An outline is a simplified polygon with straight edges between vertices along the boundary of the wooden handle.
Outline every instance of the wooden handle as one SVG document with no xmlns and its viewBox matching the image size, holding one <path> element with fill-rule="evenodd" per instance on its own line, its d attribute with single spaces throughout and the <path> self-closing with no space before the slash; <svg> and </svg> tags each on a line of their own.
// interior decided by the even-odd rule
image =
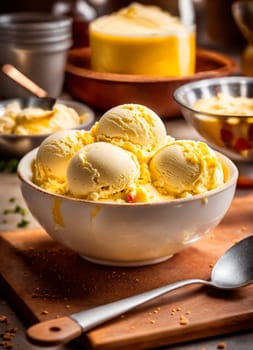
<svg viewBox="0 0 253 350">
<path fill-rule="evenodd" d="M 28 329 L 26 333 L 28 340 L 32 343 L 36 345 L 43 346 L 54 346 L 66 343 L 81 335 L 82 330 L 78 323 L 66 316 L 67 317 L 63 317 L 38 323 L 32 326 Z"/>
</svg>

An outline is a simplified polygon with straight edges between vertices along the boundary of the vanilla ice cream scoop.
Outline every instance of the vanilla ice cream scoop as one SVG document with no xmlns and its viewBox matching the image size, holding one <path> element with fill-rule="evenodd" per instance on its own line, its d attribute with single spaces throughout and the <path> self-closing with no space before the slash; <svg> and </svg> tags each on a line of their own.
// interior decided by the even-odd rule
<svg viewBox="0 0 253 350">
<path fill-rule="evenodd" d="M 76 197 L 90 199 L 94 200 L 99 199 L 112 199 L 114 195 L 122 191 L 130 191 L 134 188 L 139 176 L 139 166 L 135 155 L 109 143 L 101 142 L 95 142 L 84 147 L 73 157 L 69 164 L 67 172 L 67 184 L 70 194 Z"/>
<path fill-rule="evenodd" d="M 97 123 L 95 131 L 95 136 L 98 141 L 102 141 L 109 142 L 132 152 L 135 153 L 140 161 L 144 161 L 151 157 L 157 149 L 166 144 L 168 138 L 166 134 L 165 126 L 159 116 L 153 111 L 145 106 L 137 104 L 124 104 L 115 107 L 106 112 Z"/>
<path fill-rule="evenodd" d="M 193 195 L 205 192 L 213 189 L 221 185 L 224 180 L 224 176 L 222 166 L 217 157 L 215 152 L 204 143 L 195 141 L 179 140 L 181 141 L 175 141 L 164 147 L 155 154 L 150 163 L 150 171 L 153 184 L 162 194 L 171 195 L 175 197 L 184 197 L 188 195 Z"/>
<path fill-rule="evenodd" d="M 76 152 L 77 152 L 84 146 L 89 143 L 93 142 L 93 139 L 89 132 L 82 130 L 64 130 L 55 133 L 47 137 L 41 144 L 38 150 L 34 167 L 34 172 L 35 176 L 34 179 L 35 183 L 46 189 L 56 192 L 64 192 L 62 188 L 66 186 L 66 173 L 69 162 Z"/>
</svg>

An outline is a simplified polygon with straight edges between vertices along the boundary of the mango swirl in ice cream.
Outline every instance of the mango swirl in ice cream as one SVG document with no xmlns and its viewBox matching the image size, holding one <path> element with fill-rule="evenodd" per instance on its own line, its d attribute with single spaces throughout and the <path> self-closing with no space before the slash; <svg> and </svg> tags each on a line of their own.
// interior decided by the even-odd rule
<svg viewBox="0 0 253 350">
<path fill-rule="evenodd" d="M 186 76 L 194 73 L 195 67 L 196 44 L 195 43 L 195 29 L 194 24 L 183 24 L 179 17 L 175 17 L 156 6 L 147 6 L 137 3 L 133 3 L 129 6 L 109 15 L 100 17 L 91 22 L 89 30 L 91 50 L 91 65 L 94 70 L 104 72 L 126 74 L 137 74 L 167 76 Z"/>
</svg>

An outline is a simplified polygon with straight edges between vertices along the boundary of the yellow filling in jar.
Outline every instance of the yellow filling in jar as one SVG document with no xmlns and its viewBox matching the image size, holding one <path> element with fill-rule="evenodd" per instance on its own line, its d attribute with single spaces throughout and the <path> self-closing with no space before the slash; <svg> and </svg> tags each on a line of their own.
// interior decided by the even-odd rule
<svg viewBox="0 0 253 350">
<path fill-rule="evenodd" d="M 179 18 L 175 17 L 155 6 L 146 6 L 135 3 L 126 8 L 107 16 L 100 17 L 92 22 L 89 29 L 91 50 L 91 66 L 93 70 L 103 72 L 126 74 L 139 74 L 177 77 L 193 74 L 195 69 L 196 44 L 195 25 L 187 26 L 180 22 Z"/>
</svg>

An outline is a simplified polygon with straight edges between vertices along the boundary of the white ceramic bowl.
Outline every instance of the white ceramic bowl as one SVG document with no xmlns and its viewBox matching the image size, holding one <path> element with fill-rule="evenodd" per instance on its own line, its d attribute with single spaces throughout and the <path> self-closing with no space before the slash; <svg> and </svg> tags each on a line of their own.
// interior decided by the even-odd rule
<svg viewBox="0 0 253 350">
<path fill-rule="evenodd" d="M 11 157 L 15 157 L 19 158 L 31 150 L 39 146 L 40 144 L 49 134 L 24 135 L 6 134 L 0 134 L 0 156 Z M 80 116 L 85 115 L 84 122 L 74 129 L 89 129 L 94 122 L 95 118 L 95 114 L 92 109 L 85 105 L 85 104 L 74 101 L 68 100 L 57 99 L 57 103 L 63 104 L 76 110 L 76 111 Z M 24 98 L 15 98 L 11 99 L 0 101 L 0 113 L 1 115 L 8 104 L 16 101 L 22 104 L 25 100 Z M 29 101 L 28 97 L 27 101 Z"/>
<path fill-rule="evenodd" d="M 32 175 L 31 164 L 35 158 L 37 150 L 35 149 L 22 158 L 18 167 L 18 175 L 21 181 L 21 190 L 28 207 L 33 215 L 52 238 L 70 248 L 89 261 L 107 265 L 124 266 L 139 266 L 161 262 L 198 240 L 212 230 L 221 220 L 227 211 L 233 198 L 238 174 L 237 169 L 233 162 L 223 155 L 217 154 L 223 163 L 227 179 L 224 185 L 203 195 L 197 195 L 189 198 L 166 201 L 158 203 L 147 203 L 123 204 L 104 202 L 98 202 L 76 199 L 48 192 L 35 185 L 32 181 Z"/>
</svg>

